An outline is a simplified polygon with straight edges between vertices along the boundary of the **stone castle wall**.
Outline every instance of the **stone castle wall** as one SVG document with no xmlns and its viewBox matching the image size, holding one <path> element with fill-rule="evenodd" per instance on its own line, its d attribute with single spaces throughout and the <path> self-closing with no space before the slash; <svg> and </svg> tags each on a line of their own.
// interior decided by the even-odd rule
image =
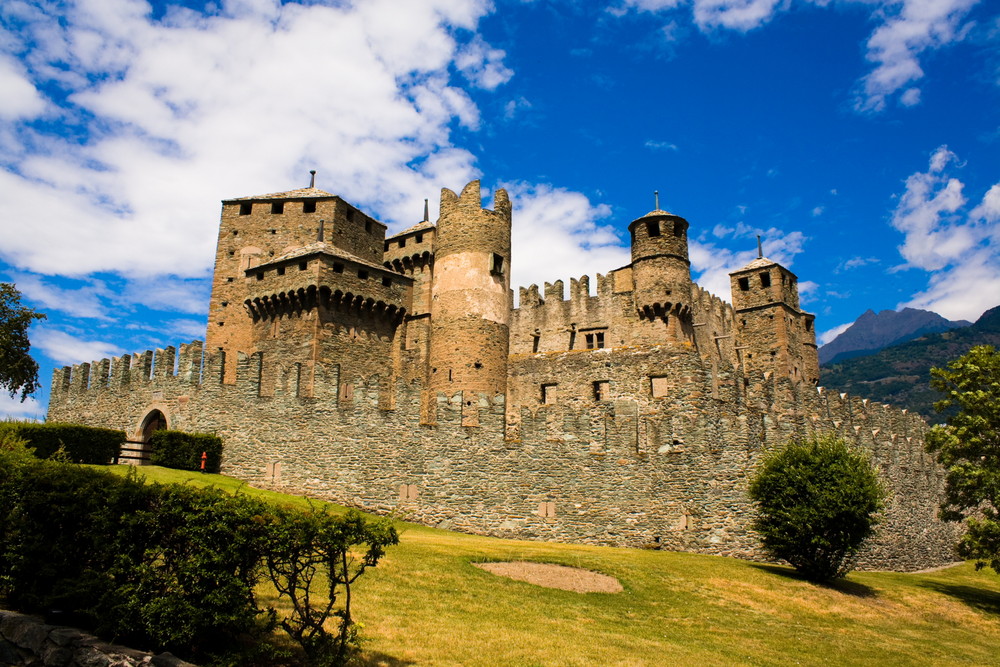
<svg viewBox="0 0 1000 667">
<path fill-rule="evenodd" d="M 395 512 L 418 522 L 486 535 L 629 546 L 646 546 L 759 558 L 758 544 L 747 526 L 753 511 L 746 497 L 746 482 L 762 453 L 793 438 L 832 432 L 869 451 L 894 492 L 883 528 L 863 557 L 865 566 L 909 570 L 950 562 L 956 531 L 935 518 L 944 476 L 923 448 L 924 421 L 905 412 L 765 374 L 746 375 L 729 364 L 704 359 L 691 343 L 668 343 L 658 346 L 511 355 L 509 397 L 463 392 L 430 396 L 415 382 L 342 378 L 340 365 L 316 363 L 311 391 L 302 391 L 295 366 L 274 366 L 264 354 L 237 355 L 235 383 L 222 383 L 224 360 L 217 352 L 203 357 L 201 342 L 184 346 L 75 366 L 55 372 L 49 418 L 140 432 L 150 411 L 161 410 L 170 428 L 218 433 L 225 443 L 223 472 L 256 484 L 286 488 L 376 512 Z"/>
</svg>

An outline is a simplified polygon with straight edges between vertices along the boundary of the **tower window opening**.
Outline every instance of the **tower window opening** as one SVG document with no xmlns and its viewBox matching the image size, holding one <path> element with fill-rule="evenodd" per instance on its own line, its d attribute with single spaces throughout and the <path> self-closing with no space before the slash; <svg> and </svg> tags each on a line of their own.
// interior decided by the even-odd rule
<svg viewBox="0 0 1000 667">
<path fill-rule="evenodd" d="M 738 285 L 742 291 L 747 291 L 750 289 L 749 282 L 749 278 L 745 277 L 738 278 Z"/>
<path fill-rule="evenodd" d="M 284 202 L 273 202 L 271 206 L 271 214 L 283 214 L 284 210 Z"/>
<path fill-rule="evenodd" d="M 370 220 L 366 220 L 365 223 L 365 229 L 366 233 L 371 233 L 372 231 L 372 225 Z"/>
<path fill-rule="evenodd" d="M 503 273 L 503 267 L 504 261 L 502 255 L 494 253 L 492 256 L 492 260 L 491 273 L 495 275 L 499 275 Z"/>
<path fill-rule="evenodd" d="M 346 218 L 349 222 L 352 222 L 354 218 L 354 211 L 351 209 L 347 209 L 345 214 Z"/>
<path fill-rule="evenodd" d="M 281 276 L 284 275 L 285 275 L 285 267 L 278 267 L 277 270 L 277 275 Z"/>
<path fill-rule="evenodd" d="M 387 277 L 383 277 L 382 281 L 382 285 L 386 287 L 391 287 L 392 283 L 391 278 Z"/>
<path fill-rule="evenodd" d="M 276 229 L 271 229 L 269 230 L 272 235 L 275 235 L 276 233 Z"/>
<path fill-rule="evenodd" d="M 304 271 L 307 269 L 308 263 L 304 261 L 300 262 L 298 266 L 300 271 Z"/>
<path fill-rule="evenodd" d="M 532 335 L 533 340 L 532 347 L 532 352 L 536 354 L 539 350 L 540 339 L 540 335 Z"/>
<path fill-rule="evenodd" d="M 231 257 L 235 255 L 235 251 L 231 250 L 228 253 Z"/>
<path fill-rule="evenodd" d="M 316 201 L 303 201 L 303 213 L 316 213 Z"/>
<path fill-rule="evenodd" d="M 406 244 L 406 240 L 405 238 L 401 238 L 398 243 L 399 243 L 399 248 L 404 248 Z"/>
<path fill-rule="evenodd" d="M 586 333 L 586 343 L 587 349 L 599 349 L 604 348 L 605 343 L 604 336 L 604 332 Z"/>
<path fill-rule="evenodd" d="M 648 236 L 651 238 L 660 236 L 660 227 L 658 221 L 650 221 L 646 223 Z"/>
<path fill-rule="evenodd" d="M 366 280 L 368 279 L 369 275 L 368 271 L 367 270 L 359 269 L 357 274 L 359 279 Z"/>
<path fill-rule="evenodd" d="M 541 384 L 541 404 L 555 404 L 557 401 L 557 384 L 555 383 Z"/>
<path fill-rule="evenodd" d="M 240 204 L 239 211 L 239 215 L 244 216 L 252 214 L 252 202 L 245 202 Z"/>
<path fill-rule="evenodd" d="M 610 382 L 605 380 L 606 381 L 593 381 L 593 395 L 595 401 L 601 401 L 608 400 L 610 395 L 609 392 Z"/>
<path fill-rule="evenodd" d="M 258 281 L 262 281 L 264 278 L 264 272 L 259 272 L 256 274 L 256 278 Z"/>
<path fill-rule="evenodd" d="M 234 282 L 234 278 L 232 277 L 228 277 L 226 280 L 227 283 L 231 283 Z"/>
<path fill-rule="evenodd" d="M 769 272 L 761 272 L 760 275 L 760 281 L 762 287 L 766 288 L 771 286 L 771 277 Z"/>
<path fill-rule="evenodd" d="M 679 221 L 675 221 L 673 225 L 673 235 L 676 237 L 682 237 L 684 231 L 683 227 L 683 223 Z"/>
<path fill-rule="evenodd" d="M 807 331 L 811 331 L 812 329 L 812 322 L 806 319 L 805 324 L 805 330 Z"/>
<path fill-rule="evenodd" d="M 422 234 L 416 234 L 415 238 L 415 242 L 418 243 L 418 244 L 422 242 Z"/>
<path fill-rule="evenodd" d="M 233 230 L 232 233 L 233 237 L 238 236 L 238 230 Z"/>
<path fill-rule="evenodd" d="M 477 361 L 474 364 L 474 368 L 477 369 L 482 369 L 483 365 L 481 362 Z"/>
<path fill-rule="evenodd" d="M 332 269 L 334 273 L 343 273 L 344 269 L 344 265 L 341 263 L 334 263 Z"/>
<path fill-rule="evenodd" d="M 385 242 L 384 245 L 384 251 L 387 252 L 389 251 L 390 247 L 390 246 L 389 242 Z"/>
</svg>

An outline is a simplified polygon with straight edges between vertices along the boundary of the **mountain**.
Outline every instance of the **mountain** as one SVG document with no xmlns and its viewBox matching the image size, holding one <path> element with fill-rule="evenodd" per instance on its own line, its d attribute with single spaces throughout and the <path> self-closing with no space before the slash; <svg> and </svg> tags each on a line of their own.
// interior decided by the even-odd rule
<svg viewBox="0 0 1000 667">
<path fill-rule="evenodd" d="M 820 385 L 829 389 L 899 406 L 921 414 L 933 422 L 941 422 L 946 416 L 933 411 L 933 403 L 941 398 L 940 394 L 929 387 L 930 368 L 944 366 L 976 345 L 990 344 L 1000 349 L 1000 306 L 985 312 L 975 323 L 969 326 L 922 336 L 904 343 L 887 347 L 875 353 L 821 366 Z"/>
<path fill-rule="evenodd" d="M 899 311 L 886 310 L 876 313 L 870 309 L 865 312 L 847 329 L 830 342 L 819 349 L 819 360 L 821 364 L 833 363 L 873 353 L 881 349 L 926 335 L 941 332 L 960 327 L 971 326 L 969 321 L 950 321 L 934 312 L 910 308 L 905 308 Z"/>
</svg>

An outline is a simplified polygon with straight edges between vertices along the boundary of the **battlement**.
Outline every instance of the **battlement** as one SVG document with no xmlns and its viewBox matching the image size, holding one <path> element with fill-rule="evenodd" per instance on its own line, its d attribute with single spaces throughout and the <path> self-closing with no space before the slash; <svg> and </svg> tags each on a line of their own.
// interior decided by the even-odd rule
<svg viewBox="0 0 1000 667">
<path fill-rule="evenodd" d="M 596 278 L 597 288 L 595 296 L 590 294 L 590 276 L 586 275 L 576 278 L 570 278 L 570 287 L 568 300 L 565 291 L 565 283 L 561 280 L 557 280 L 552 283 L 544 282 L 544 290 L 540 290 L 537 284 L 533 284 L 527 287 L 519 287 L 519 309 L 537 308 L 550 304 L 560 302 L 578 302 L 589 299 L 608 297 L 612 296 L 613 280 L 611 274 L 604 275 L 597 273 Z"/>
</svg>

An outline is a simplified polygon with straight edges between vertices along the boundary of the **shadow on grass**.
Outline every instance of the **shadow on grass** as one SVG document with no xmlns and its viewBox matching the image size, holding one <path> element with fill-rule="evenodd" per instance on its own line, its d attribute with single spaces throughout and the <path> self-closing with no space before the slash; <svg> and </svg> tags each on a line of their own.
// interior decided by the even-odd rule
<svg viewBox="0 0 1000 667">
<path fill-rule="evenodd" d="M 966 585 L 947 583 L 933 580 L 918 582 L 920 586 L 951 597 L 977 610 L 994 615 L 1000 615 L 1000 592 Z"/>
<path fill-rule="evenodd" d="M 861 583 L 844 579 L 839 579 L 825 583 L 810 582 L 818 586 L 858 598 L 873 598 L 878 596 L 878 590 Z M 751 563 L 752 567 L 789 579 L 806 582 L 810 581 L 792 567 L 771 564 Z"/>
<path fill-rule="evenodd" d="M 366 651 L 349 662 L 350 665 L 357 665 L 365 667 L 403 667 L 416 664 L 416 661 L 406 660 L 401 660 L 390 655 L 384 653 L 373 651 Z"/>
</svg>

